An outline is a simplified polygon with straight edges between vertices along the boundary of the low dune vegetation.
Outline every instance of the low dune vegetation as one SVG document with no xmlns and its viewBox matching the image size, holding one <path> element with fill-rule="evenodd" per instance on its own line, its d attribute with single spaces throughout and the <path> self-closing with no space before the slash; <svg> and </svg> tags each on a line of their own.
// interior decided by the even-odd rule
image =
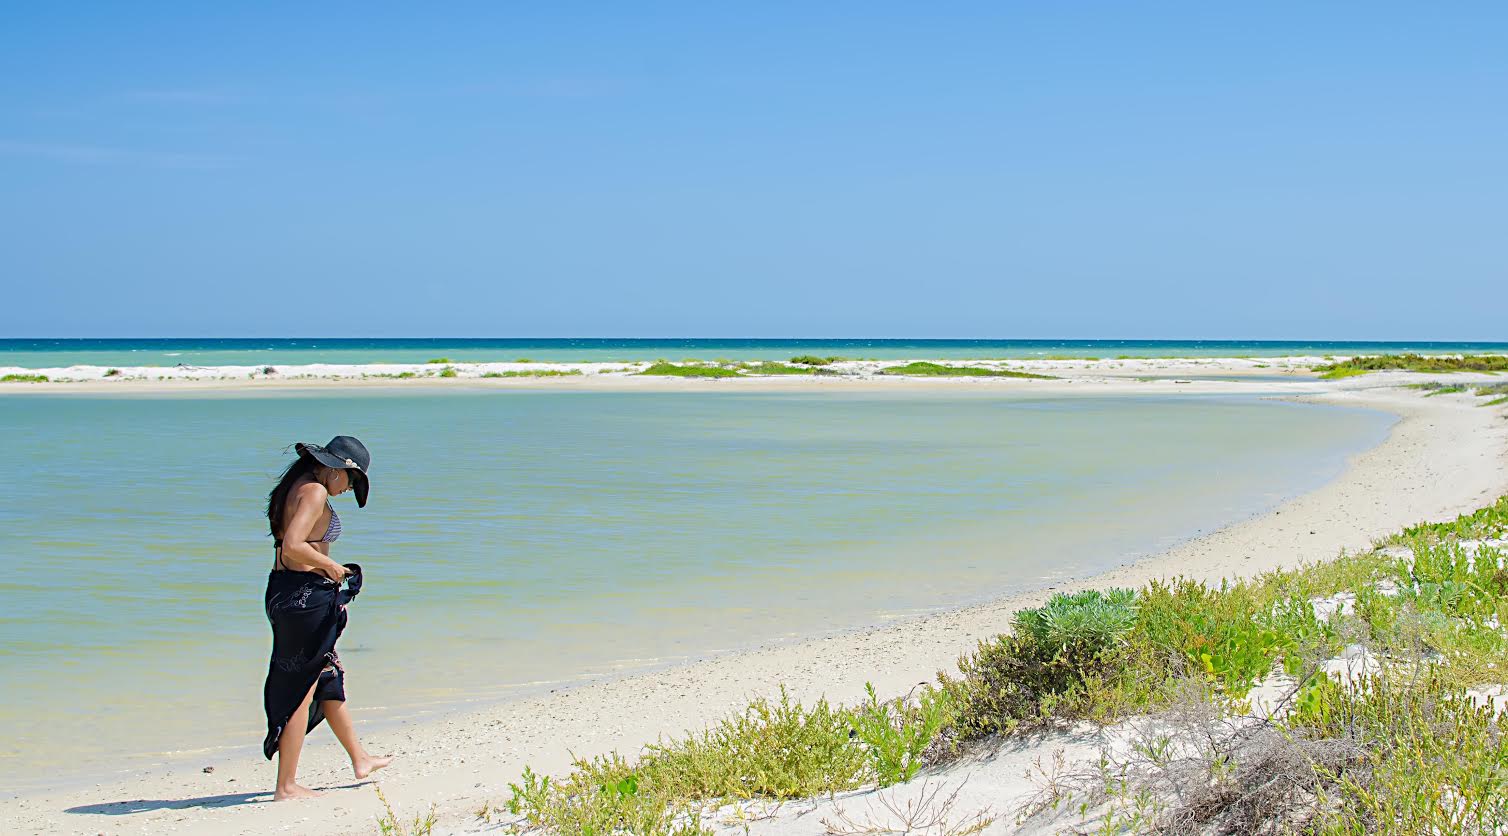
<svg viewBox="0 0 1508 836">
<path fill-rule="evenodd" d="M 50 381 L 46 375 L 36 374 L 11 373 L 0 377 L 0 382 L 11 383 L 45 383 Z"/>
<path fill-rule="evenodd" d="M 1482 406 L 1495 406 L 1508 403 L 1508 383 L 1500 383 L 1476 387 L 1475 394 L 1480 397 L 1492 398 Z"/>
<path fill-rule="evenodd" d="M 1313 367 L 1324 379 L 1336 379 L 1364 374 L 1371 371 L 1394 370 L 1421 372 L 1449 372 L 1466 371 L 1489 372 L 1508 372 L 1508 355 L 1437 355 L 1399 354 L 1361 356 Z"/>
<path fill-rule="evenodd" d="M 757 361 L 737 364 L 739 368 L 747 374 L 758 375 L 825 375 L 830 376 L 839 374 L 834 370 L 825 368 L 825 364 L 797 365 L 772 361 Z"/>
<path fill-rule="evenodd" d="M 985 640 L 935 685 L 886 702 L 874 695 L 853 707 L 763 699 L 701 734 L 648 746 L 634 760 L 616 754 L 577 762 L 573 772 L 557 780 L 527 771 L 504 804 L 481 815 L 505 814 L 520 832 L 708 835 L 723 805 L 817 797 L 864 786 L 885 786 L 916 779 L 921 768 L 946 771 L 952 761 L 1084 723 L 1122 734 L 1130 743 L 1092 763 L 1043 767 L 1037 794 L 1016 812 L 1017 822 L 1073 832 L 1389 834 L 1491 832 L 1508 822 L 1508 746 L 1491 696 L 1508 678 L 1508 571 L 1504 568 L 1507 498 L 1451 523 L 1416 525 L 1356 555 L 1216 586 L 1183 579 L 1055 596 L 1043 606 L 1017 612 L 1010 632 Z M 990 822 L 978 817 L 948 832 L 975 832 Z"/>
<path fill-rule="evenodd" d="M 703 364 L 689 361 L 681 364 L 661 360 L 636 373 L 640 375 L 705 378 L 724 378 L 741 376 L 738 369 L 715 365 Z"/>
<path fill-rule="evenodd" d="M 885 375 L 946 377 L 989 377 L 1043 379 L 1053 379 L 1048 375 L 1044 375 L 1006 369 L 978 366 L 955 366 L 923 361 L 918 361 L 903 365 L 884 368 L 879 373 Z"/>
<path fill-rule="evenodd" d="M 1480 398 L 1491 398 L 1480 406 L 1497 406 L 1508 402 L 1508 383 L 1499 383 L 1482 385 L 1454 384 L 1437 381 L 1429 381 L 1416 384 L 1409 384 L 1407 388 L 1425 391 L 1425 397 L 1448 394 L 1455 394 L 1468 392 Z"/>
<path fill-rule="evenodd" d="M 584 373 L 578 369 L 531 369 L 527 370 L 514 370 L 483 373 L 482 378 L 535 378 L 580 376 Z"/>
</svg>

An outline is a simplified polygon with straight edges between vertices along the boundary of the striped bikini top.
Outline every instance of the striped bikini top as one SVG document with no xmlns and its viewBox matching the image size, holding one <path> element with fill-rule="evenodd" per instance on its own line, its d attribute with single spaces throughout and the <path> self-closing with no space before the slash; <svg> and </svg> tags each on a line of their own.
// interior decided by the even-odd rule
<svg viewBox="0 0 1508 836">
<path fill-rule="evenodd" d="M 318 543 L 331 543 L 340 537 L 342 529 L 340 518 L 331 504 L 327 502 L 327 507 L 330 512 L 330 518 L 327 528 L 322 537 L 317 540 L 310 540 L 305 542 Z M 275 566 L 282 569 L 282 563 L 280 558 L 281 538 L 274 540 L 275 552 L 279 553 Z"/>
<path fill-rule="evenodd" d="M 341 522 L 339 517 L 333 506 L 327 503 L 330 513 L 330 519 L 326 530 L 323 536 L 316 542 L 329 543 L 334 541 L 339 538 L 342 530 Z"/>
</svg>

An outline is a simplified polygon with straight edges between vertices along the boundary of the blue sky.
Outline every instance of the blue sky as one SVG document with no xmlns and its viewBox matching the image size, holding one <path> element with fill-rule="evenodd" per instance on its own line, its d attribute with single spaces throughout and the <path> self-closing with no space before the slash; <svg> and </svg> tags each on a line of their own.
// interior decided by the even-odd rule
<svg viewBox="0 0 1508 836">
<path fill-rule="evenodd" d="M 819 336 L 1392 339 L 1508 339 L 1502 305 L 1508 298 L 1508 5 L 1500 3 L 892 3 L 628 4 L 7 4 L 0 12 L 0 282 L 0 336 Z"/>
</svg>

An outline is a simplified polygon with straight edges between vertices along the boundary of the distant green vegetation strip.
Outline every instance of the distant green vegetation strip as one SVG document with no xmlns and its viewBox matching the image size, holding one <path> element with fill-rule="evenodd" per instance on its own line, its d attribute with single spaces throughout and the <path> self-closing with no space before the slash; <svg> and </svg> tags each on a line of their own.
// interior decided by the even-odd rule
<svg viewBox="0 0 1508 836">
<path fill-rule="evenodd" d="M 38 383 L 44 383 L 49 382 L 48 376 L 37 374 L 8 374 L 0 378 L 0 382 L 15 382 Z"/>
<path fill-rule="evenodd" d="M 835 375 L 839 373 L 818 365 L 793 365 L 769 361 L 746 363 L 739 364 L 739 368 L 749 374 L 764 375 Z"/>
<path fill-rule="evenodd" d="M 1039 379 L 1052 379 L 1051 376 L 1005 369 L 971 366 L 952 366 L 922 361 L 883 369 L 878 373 L 886 375 L 951 377 L 993 377 Z"/>
<path fill-rule="evenodd" d="M 1368 371 L 1367 369 L 1347 367 L 1331 368 L 1323 371 L 1321 378 L 1330 380 L 1347 378 L 1356 376 L 1365 375 Z"/>
<path fill-rule="evenodd" d="M 664 361 L 659 361 L 639 372 L 639 375 L 710 378 L 723 378 L 740 376 L 740 372 L 736 369 L 713 365 L 680 365 Z"/>
<path fill-rule="evenodd" d="M 1451 384 L 1438 381 L 1427 381 L 1422 383 L 1410 384 L 1406 387 L 1426 392 L 1426 397 L 1438 395 L 1463 393 L 1469 391 L 1477 397 L 1489 397 L 1494 399 L 1479 405 L 1484 406 L 1495 406 L 1508 402 L 1508 383 L 1498 383 L 1475 386 L 1464 384 Z"/>
<path fill-rule="evenodd" d="M 1508 372 L 1508 356 L 1497 355 L 1431 356 L 1415 354 L 1397 354 L 1354 357 L 1346 360 L 1318 366 L 1313 369 L 1326 379 L 1343 378 L 1380 370 L 1399 370 L 1419 372 L 1454 372 L 1461 371 Z"/>
<path fill-rule="evenodd" d="M 515 370 L 497 372 L 488 372 L 481 376 L 485 378 L 533 378 L 552 377 L 579 376 L 584 373 L 578 369 L 557 370 L 547 369 Z"/>
</svg>

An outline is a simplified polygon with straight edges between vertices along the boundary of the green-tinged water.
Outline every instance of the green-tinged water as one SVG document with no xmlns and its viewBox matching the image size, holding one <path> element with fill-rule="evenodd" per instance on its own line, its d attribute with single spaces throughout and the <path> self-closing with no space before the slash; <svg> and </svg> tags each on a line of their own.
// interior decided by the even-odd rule
<svg viewBox="0 0 1508 836">
<path fill-rule="evenodd" d="M 380 723 L 565 683 L 967 602 L 1107 568 L 1248 515 L 1338 474 L 1346 456 L 1380 441 L 1392 420 L 1379 413 L 1250 398 L 1042 397 L 1010 392 L 785 394 L 481 391 L 136 397 L 44 396 L 0 399 L 0 569 L 0 785 L 70 782 L 116 769 L 212 754 L 261 758 L 261 682 L 271 638 L 262 611 L 262 586 L 273 555 L 261 513 L 290 442 L 356 434 L 373 450 L 372 501 L 361 511 L 346 496 L 336 500 L 346 528 L 332 556 L 364 565 L 366 582 L 342 645 L 352 706 L 363 722 Z"/>
</svg>

